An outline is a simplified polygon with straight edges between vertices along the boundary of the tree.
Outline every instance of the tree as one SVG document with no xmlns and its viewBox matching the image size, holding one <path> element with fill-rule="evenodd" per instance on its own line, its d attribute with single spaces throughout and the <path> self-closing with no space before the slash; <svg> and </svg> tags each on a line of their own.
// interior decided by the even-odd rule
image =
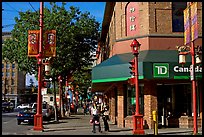
<svg viewBox="0 0 204 137">
<path fill-rule="evenodd" d="M 92 60 L 92 56 L 90 53 L 95 51 L 97 42 L 99 36 L 100 26 L 99 28 L 100 23 L 95 20 L 95 17 L 91 16 L 89 12 L 82 13 L 77 7 L 71 6 L 68 11 L 65 8 L 66 3 L 63 1 L 61 7 L 57 6 L 55 2 L 50 2 L 51 8 L 49 9 L 44 6 L 44 16 L 43 20 L 44 26 L 44 30 L 53 30 L 53 29 L 57 31 L 57 54 L 55 58 L 52 58 L 51 68 L 51 72 L 52 76 L 62 75 L 64 77 L 69 74 L 71 74 L 80 69 L 91 64 Z M 11 61 L 17 61 L 20 70 L 32 74 L 37 74 L 37 62 L 36 58 L 31 58 L 27 57 L 27 50 L 28 40 L 27 42 L 28 34 L 28 30 L 39 30 L 39 10 L 35 12 L 29 10 L 25 12 L 19 12 L 20 18 L 15 17 L 16 24 L 12 32 L 12 39 L 6 40 L 2 49 L 2 54 L 3 58 L 7 58 Z"/>
<path fill-rule="evenodd" d="M 96 47 L 100 32 L 100 23 L 96 21 L 95 17 L 91 16 L 89 12 L 81 12 L 78 7 L 71 6 L 68 11 L 65 8 L 66 3 L 63 1 L 61 7 L 54 2 L 50 2 L 51 8 L 44 7 L 43 26 L 43 30 L 56 30 L 56 57 L 50 59 L 51 71 L 51 78 L 56 79 L 60 74 L 65 82 L 66 75 L 72 76 L 76 72 L 80 72 L 84 68 L 92 64 L 93 58 L 92 52 L 96 51 Z M 25 12 L 19 12 L 19 18 L 15 17 L 16 24 L 13 29 L 11 33 L 12 39 L 5 40 L 4 45 L 2 48 L 2 57 L 7 59 L 11 61 L 17 61 L 20 71 L 25 71 L 26 73 L 35 74 L 36 77 L 38 67 L 36 58 L 32 58 L 27 56 L 28 44 L 28 30 L 40 30 L 39 23 L 39 10 L 34 12 L 29 10 Z"/>
</svg>

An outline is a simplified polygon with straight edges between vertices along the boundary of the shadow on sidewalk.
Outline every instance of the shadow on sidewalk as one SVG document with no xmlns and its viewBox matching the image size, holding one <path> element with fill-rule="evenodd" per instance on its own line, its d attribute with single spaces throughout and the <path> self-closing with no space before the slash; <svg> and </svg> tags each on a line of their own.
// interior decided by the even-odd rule
<svg viewBox="0 0 204 137">
<path fill-rule="evenodd" d="M 109 132 L 120 132 L 127 131 L 131 131 L 133 129 L 110 129 Z"/>
<path fill-rule="evenodd" d="M 181 132 L 178 131 L 176 132 L 171 132 L 163 133 L 159 133 L 159 135 L 174 134 L 177 134 L 188 133 L 190 136 L 191 132 L 193 136 L 193 132 L 191 131 L 179 131 Z"/>
<path fill-rule="evenodd" d="M 46 121 L 48 122 L 43 122 L 43 125 L 56 124 L 66 123 L 68 122 L 60 121 Z"/>
</svg>

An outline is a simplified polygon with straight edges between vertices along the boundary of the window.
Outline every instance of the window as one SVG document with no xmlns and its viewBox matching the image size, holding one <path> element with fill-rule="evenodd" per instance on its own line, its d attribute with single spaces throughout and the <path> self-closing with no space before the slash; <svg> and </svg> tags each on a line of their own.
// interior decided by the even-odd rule
<svg viewBox="0 0 204 137">
<path fill-rule="evenodd" d="M 134 114 L 136 110 L 136 106 L 135 93 L 135 87 L 132 87 L 128 90 L 127 95 L 127 105 L 126 103 L 127 107 L 127 115 L 132 115 Z M 140 109 L 139 110 L 140 112 L 138 113 L 143 114 L 144 114 L 144 99 L 143 86 L 139 86 L 139 93 L 140 91 L 139 96 L 139 105 Z"/>
<path fill-rule="evenodd" d="M 15 64 L 12 64 L 12 68 L 15 68 Z"/>
<path fill-rule="evenodd" d="M 12 77 L 16 76 L 15 75 L 15 72 L 12 72 Z"/>
<path fill-rule="evenodd" d="M 14 89 L 12 87 L 11 92 L 11 94 L 14 94 Z"/>
<path fill-rule="evenodd" d="M 4 68 L 4 64 L 2 64 L 2 70 Z"/>
<path fill-rule="evenodd" d="M 50 97 L 50 101 L 53 101 L 53 97 Z"/>
<path fill-rule="evenodd" d="M 187 4 L 186 2 L 172 2 L 172 28 L 173 30 L 171 31 L 176 32 L 184 32 L 184 16 L 183 12 L 186 8 Z"/>
<path fill-rule="evenodd" d="M 14 79 L 11 80 L 11 85 L 14 85 Z"/>
<path fill-rule="evenodd" d="M 2 78 L 4 76 L 4 72 L 2 72 Z"/>
<path fill-rule="evenodd" d="M 6 72 L 6 75 L 7 77 L 11 75 L 10 74 L 9 72 Z"/>
<path fill-rule="evenodd" d="M 6 64 L 6 69 L 9 69 L 10 68 L 10 64 Z"/>
</svg>

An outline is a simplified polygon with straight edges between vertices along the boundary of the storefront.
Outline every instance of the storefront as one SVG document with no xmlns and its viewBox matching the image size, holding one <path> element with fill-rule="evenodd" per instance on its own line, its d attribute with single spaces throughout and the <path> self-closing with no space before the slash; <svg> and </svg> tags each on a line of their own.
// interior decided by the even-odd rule
<svg viewBox="0 0 204 137">
<path fill-rule="evenodd" d="M 193 117 L 192 110 L 192 97 L 190 75 L 190 70 L 191 60 L 190 56 L 187 56 L 187 63 L 183 66 L 178 63 L 178 51 L 170 50 L 148 50 L 146 51 L 141 51 L 139 55 L 139 93 L 140 113 L 144 115 L 144 121 L 146 128 L 152 128 L 152 111 L 157 109 L 158 113 L 159 125 L 165 127 L 181 127 L 182 123 L 180 119 L 182 115 L 183 116 Z M 131 76 L 129 66 L 130 66 L 129 62 L 133 59 L 132 53 L 127 53 L 123 54 L 118 54 L 110 58 L 93 68 L 92 73 L 92 89 L 98 91 L 104 92 L 104 94 L 108 95 L 110 104 L 111 120 L 122 127 L 132 127 L 132 115 L 135 111 L 135 92 L 134 85 L 131 85 L 128 80 Z M 199 64 L 195 67 L 197 83 L 197 88 L 198 116 L 202 113 L 200 100 L 201 88 L 202 68 Z M 201 126 L 198 124 L 199 128 Z"/>
</svg>

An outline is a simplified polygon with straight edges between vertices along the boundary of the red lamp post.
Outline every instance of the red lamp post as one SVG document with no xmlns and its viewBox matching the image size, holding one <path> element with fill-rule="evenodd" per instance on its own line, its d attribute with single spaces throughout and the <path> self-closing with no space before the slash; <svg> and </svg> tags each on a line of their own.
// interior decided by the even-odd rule
<svg viewBox="0 0 204 137">
<path fill-rule="evenodd" d="M 62 94 L 62 76 L 60 76 L 62 75 L 58 76 L 59 86 L 59 109 L 60 115 L 59 113 L 60 119 L 63 115 L 64 117 L 63 112 L 63 107 Z"/>
<path fill-rule="evenodd" d="M 39 52 L 37 56 L 36 57 L 38 61 L 38 89 L 37 108 L 37 112 L 35 116 L 34 114 L 34 125 L 33 130 L 41 130 L 41 131 L 43 130 L 43 126 L 42 111 L 42 97 L 41 93 L 42 83 L 42 66 L 43 52 L 42 48 L 43 42 L 43 2 L 40 2 L 40 37 L 39 48 Z"/>
<path fill-rule="evenodd" d="M 196 84 L 195 69 L 195 65 L 198 64 L 202 63 L 201 54 L 202 56 L 202 47 L 200 46 L 195 47 L 194 44 L 194 42 L 191 42 L 191 46 L 177 46 L 176 48 L 178 49 L 179 53 L 179 64 L 183 64 L 182 65 L 186 63 L 186 57 L 184 57 L 188 54 L 191 54 L 191 58 L 192 62 L 190 69 L 191 67 L 190 74 L 190 79 L 192 82 L 192 86 L 193 102 L 193 114 L 194 119 L 193 126 L 194 124 L 193 132 L 194 130 L 194 135 L 197 134 L 198 130 L 197 119 L 197 101 L 196 88 Z"/>
<path fill-rule="evenodd" d="M 143 115 L 140 115 L 139 112 L 139 86 L 138 82 L 139 84 L 138 79 L 138 58 L 140 46 L 141 44 L 135 39 L 134 39 L 130 46 L 132 48 L 132 52 L 134 56 L 135 68 L 134 66 L 135 70 L 134 68 L 135 72 L 135 77 L 134 75 L 135 81 L 135 89 L 136 95 L 135 93 L 136 105 L 136 111 L 134 115 L 133 116 L 133 134 L 144 134 L 143 123 Z"/>
</svg>

